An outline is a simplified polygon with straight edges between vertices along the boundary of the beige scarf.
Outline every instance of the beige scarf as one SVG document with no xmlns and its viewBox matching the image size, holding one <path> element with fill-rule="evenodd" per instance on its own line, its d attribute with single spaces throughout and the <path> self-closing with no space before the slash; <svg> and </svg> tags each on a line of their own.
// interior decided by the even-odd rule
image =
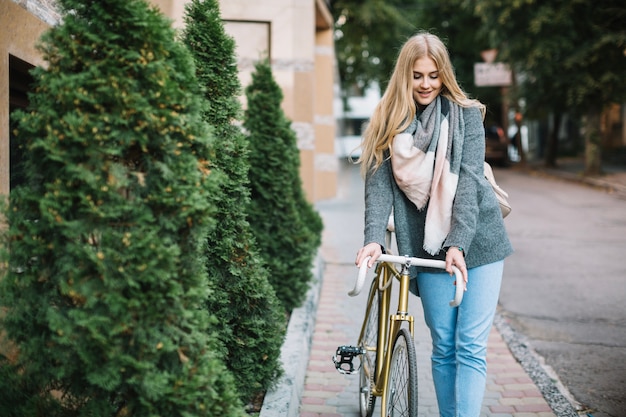
<svg viewBox="0 0 626 417">
<path fill-rule="evenodd" d="M 452 207 L 458 183 L 464 134 L 464 126 L 462 108 L 439 95 L 411 124 L 407 130 L 393 138 L 391 156 L 392 170 L 397 184 L 411 202 L 421 211 L 428 204 L 423 248 L 431 255 L 438 254 L 451 228 Z"/>
</svg>

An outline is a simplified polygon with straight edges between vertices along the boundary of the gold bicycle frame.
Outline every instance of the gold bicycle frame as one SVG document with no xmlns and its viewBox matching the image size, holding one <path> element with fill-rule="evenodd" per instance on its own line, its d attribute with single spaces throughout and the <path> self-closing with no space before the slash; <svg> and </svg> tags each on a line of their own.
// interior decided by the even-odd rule
<svg viewBox="0 0 626 417">
<path fill-rule="evenodd" d="M 376 351 L 376 362 L 375 379 L 376 383 L 372 390 L 372 395 L 382 397 L 381 412 L 382 416 L 386 415 L 387 383 L 389 376 L 394 339 L 403 322 L 408 322 L 411 338 L 414 338 L 414 317 L 408 314 L 409 286 L 410 278 L 407 265 L 403 265 L 400 274 L 392 263 L 382 262 L 377 265 L 375 278 L 378 282 L 379 299 L 378 332 Z M 389 314 L 393 279 L 398 279 L 400 283 L 398 298 L 398 309 L 395 315 Z M 368 299 L 366 318 L 369 314 L 374 298 Z M 366 330 L 366 322 L 365 321 L 361 330 L 360 341 Z"/>
</svg>

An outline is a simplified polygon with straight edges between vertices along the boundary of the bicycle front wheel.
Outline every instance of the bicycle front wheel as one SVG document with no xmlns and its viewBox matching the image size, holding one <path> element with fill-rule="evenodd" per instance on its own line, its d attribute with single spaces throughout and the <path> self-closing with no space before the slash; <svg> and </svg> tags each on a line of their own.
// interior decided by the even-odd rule
<svg viewBox="0 0 626 417">
<path fill-rule="evenodd" d="M 378 290 L 378 280 L 374 279 L 371 284 L 368 299 L 368 306 L 366 312 L 366 316 L 361 335 L 358 342 L 359 347 L 366 349 L 361 358 L 361 365 L 359 373 L 360 386 L 359 395 L 359 401 L 361 417 L 372 417 L 376 399 L 372 392 L 376 382 L 376 354 L 378 334 L 378 325 L 380 294 Z"/>
<path fill-rule="evenodd" d="M 386 417 L 413 417 L 417 416 L 418 404 L 418 386 L 416 353 L 414 343 L 410 333 L 406 328 L 402 328 L 397 334 L 394 344 L 386 389 Z"/>
</svg>

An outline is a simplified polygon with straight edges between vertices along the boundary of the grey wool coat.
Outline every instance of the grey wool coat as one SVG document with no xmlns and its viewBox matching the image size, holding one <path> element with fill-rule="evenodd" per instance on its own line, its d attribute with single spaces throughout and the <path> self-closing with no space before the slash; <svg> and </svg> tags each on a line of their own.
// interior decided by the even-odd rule
<svg viewBox="0 0 626 417">
<path fill-rule="evenodd" d="M 377 170 L 368 172 L 365 179 L 365 210 L 364 243 L 378 243 L 384 248 L 386 231 L 389 217 L 393 210 L 396 239 L 399 255 L 406 255 L 429 259 L 445 259 L 445 249 L 454 246 L 463 247 L 467 269 L 502 260 L 512 253 L 513 249 L 507 235 L 500 208 L 492 188 L 484 176 L 485 134 L 480 111 L 476 108 L 463 108 L 465 135 L 458 184 L 452 210 L 452 220 L 451 229 L 438 254 L 431 256 L 423 248 L 426 208 L 420 211 L 410 201 L 398 187 L 393 176 L 390 159 L 386 153 L 384 162 Z"/>
</svg>

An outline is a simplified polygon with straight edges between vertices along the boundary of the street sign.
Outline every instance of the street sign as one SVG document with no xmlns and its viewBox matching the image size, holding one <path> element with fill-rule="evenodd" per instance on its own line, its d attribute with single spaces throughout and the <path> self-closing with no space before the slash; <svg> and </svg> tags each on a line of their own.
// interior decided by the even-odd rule
<svg viewBox="0 0 626 417">
<path fill-rule="evenodd" d="M 499 62 L 497 63 L 475 63 L 474 68 L 475 86 L 510 86 L 512 82 L 512 75 L 509 65 Z"/>
</svg>

